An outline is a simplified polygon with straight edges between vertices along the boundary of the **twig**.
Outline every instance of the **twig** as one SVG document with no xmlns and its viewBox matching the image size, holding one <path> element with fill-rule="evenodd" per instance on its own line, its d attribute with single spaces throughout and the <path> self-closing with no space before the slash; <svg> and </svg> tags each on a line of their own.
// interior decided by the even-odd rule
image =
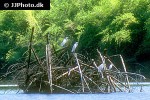
<svg viewBox="0 0 150 100">
<path fill-rule="evenodd" d="M 72 91 L 62 87 L 54 84 L 51 84 L 54 86 L 67 91 L 74 94 L 75 92 Z"/>
<path fill-rule="evenodd" d="M 78 66 L 75 67 L 71 69 L 69 70 L 71 71 L 68 71 L 57 77 L 56 80 L 57 80 L 66 75 L 70 72 L 70 73 L 76 69 L 78 69 Z"/>
</svg>

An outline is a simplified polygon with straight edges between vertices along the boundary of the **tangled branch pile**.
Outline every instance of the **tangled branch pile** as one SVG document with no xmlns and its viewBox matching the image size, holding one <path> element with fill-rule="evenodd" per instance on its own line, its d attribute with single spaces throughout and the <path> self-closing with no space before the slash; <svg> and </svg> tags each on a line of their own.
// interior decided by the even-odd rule
<svg viewBox="0 0 150 100">
<path fill-rule="evenodd" d="M 97 54 L 99 57 L 99 59 L 91 59 L 73 51 L 73 52 L 68 51 L 68 47 L 64 47 L 63 49 L 56 51 L 52 50 L 51 46 L 49 42 L 49 39 L 47 39 L 46 50 L 46 56 L 41 58 L 39 58 L 34 49 L 32 45 L 32 43 L 33 31 L 31 36 L 30 43 L 28 49 L 28 61 L 22 62 L 24 63 L 19 63 L 12 65 L 9 67 L 7 72 L 4 76 L 12 75 L 13 80 L 17 81 L 18 84 L 20 88 L 21 89 L 28 93 L 32 92 L 49 93 L 103 93 L 118 92 L 129 91 L 130 93 L 131 89 L 130 86 L 129 81 L 138 81 L 137 79 L 145 79 L 145 77 L 141 75 L 134 73 L 127 72 L 125 64 L 122 56 L 120 55 L 116 55 L 112 56 L 102 55 L 100 51 L 97 48 Z M 115 65 L 112 59 L 113 58 L 114 59 L 117 57 L 118 61 L 123 65 L 115 66 Z M 33 55 L 34 59 L 32 58 L 31 60 L 31 55 Z M 135 79 L 135 77 L 139 77 L 137 78 Z"/>
</svg>

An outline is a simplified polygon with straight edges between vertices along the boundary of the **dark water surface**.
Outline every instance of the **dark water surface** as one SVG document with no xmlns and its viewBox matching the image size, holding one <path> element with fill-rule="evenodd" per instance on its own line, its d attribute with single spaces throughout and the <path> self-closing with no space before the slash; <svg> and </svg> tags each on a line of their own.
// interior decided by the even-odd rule
<svg viewBox="0 0 150 100">
<path fill-rule="evenodd" d="M 143 90 L 141 93 L 140 90 L 142 88 L 138 87 L 135 86 L 133 87 L 132 88 L 133 91 L 131 93 L 125 92 L 121 92 L 106 94 L 25 94 L 21 91 L 17 92 L 19 91 L 16 89 L 7 90 L 3 88 L 0 89 L 0 100 L 150 100 L 150 85 L 147 84 L 150 84 L 150 83 L 144 83 L 145 85 L 143 86 Z"/>
</svg>

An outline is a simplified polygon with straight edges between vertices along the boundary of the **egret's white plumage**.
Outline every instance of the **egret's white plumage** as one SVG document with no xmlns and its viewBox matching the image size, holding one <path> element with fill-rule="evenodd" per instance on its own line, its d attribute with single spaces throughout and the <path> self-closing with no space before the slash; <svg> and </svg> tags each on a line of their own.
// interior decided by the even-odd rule
<svg viewBox="0 0 150 100">
<path fill-rule="evenodd" d="M 77 45 L 78 47 L 78 42 L 76 42 L 73 46 L 71 52 L 75 52 Z"/>
<path fill-rule="evenodd" d="M 109 65 L 108 70 L 112 69 L 113 65 L 114 64 L 110 64 L 110 67 Z"/>
<path fill-rule="evenodd" d="M 102 64 L 101 64 L 96 68 L 98 68 L 98 72 L 102 73 L 101 74 L 101 77 L 104 78 L 103 72 L 102 71 L 104 70 L 104 66 L 105 66 L 103 62 Z"/>
<path fill-rule="evenodd" d="M 61 42 L 61 46 L 64 46 L 68 40 L 68 37 L 65 37 L 62 43 Z"/>
<path fill-rule="evenodd" d="M 98 66 L 98 72 L 100 72 L 104 70 L 104 64 L 102 62 L 102 64 Z"/>
</svg>

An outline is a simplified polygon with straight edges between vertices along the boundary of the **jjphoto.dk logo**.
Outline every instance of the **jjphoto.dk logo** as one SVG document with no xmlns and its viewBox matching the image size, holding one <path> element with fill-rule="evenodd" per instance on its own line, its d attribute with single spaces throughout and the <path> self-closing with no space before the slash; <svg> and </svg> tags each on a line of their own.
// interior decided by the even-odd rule
<svg viewBox="0 0 150 100">
<path fill-rule="evenodd" d="M 44 4 L 41 2 L 36 3 L 38 4 L 28 3 L 25 4 L 21 2 L 19 3 L 4 3 L 4 7 L 6 8 L 13 7 L 11 8 L 16 7 L 16 8 L 19 7 L 34 7 L 32 8 L 36 7 L 40 7 L 38 8 L 42 7 L 40 8 L 44 7 Z"/>
<path fill-rule="evenodd" d="M 4 3 L 4 7 L 7 8 L 9 7 L 9 3 Z"/>
</svg>

